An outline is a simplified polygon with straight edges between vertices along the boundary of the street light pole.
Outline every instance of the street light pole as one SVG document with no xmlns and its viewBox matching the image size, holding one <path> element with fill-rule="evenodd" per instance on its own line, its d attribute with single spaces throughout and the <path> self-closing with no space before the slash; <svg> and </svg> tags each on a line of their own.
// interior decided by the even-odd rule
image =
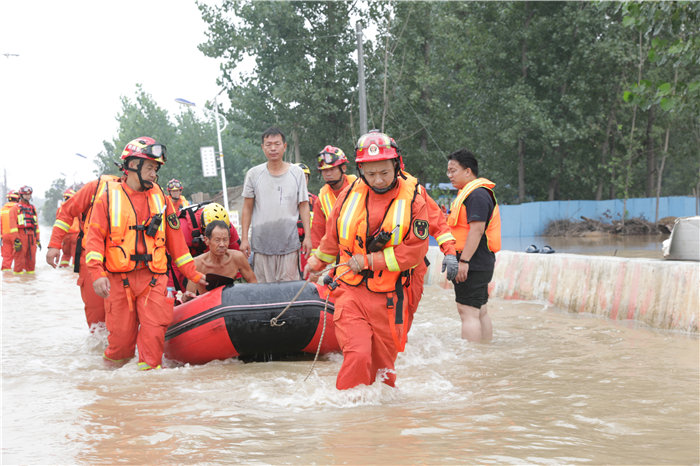
<svg viewBox="0 0 700 466">
<path fill-rule="evenodd" d="M 219 161 L 220 165 L 222 186 L 223 203 L 227 213 L 230 207 L 228 201 L 227 185 L 226 180 L 224 162 L 224 156 L 222 146 L 222 141 L 221 134 L 228 124 L 224 116 L 223 119 L 223 127 L 221 127 L 219 120 L 220 115 L 218 111 L 217 98 L 225 89 L 222 89 L 214 98 L 214 112 L 211 112 L 208 108 L 202 107 L 205 112 L 213 113 L 215 117 L 217 135 L 219 152 Z M 176 102 L 183 105 L 196 107 L 196 103 L 180 98 L 175 98 Z"/>
</svg>

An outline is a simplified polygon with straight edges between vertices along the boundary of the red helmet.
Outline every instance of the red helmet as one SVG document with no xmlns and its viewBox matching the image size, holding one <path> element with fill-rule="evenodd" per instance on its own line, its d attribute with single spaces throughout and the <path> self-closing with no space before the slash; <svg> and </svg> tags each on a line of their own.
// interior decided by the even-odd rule
<svg viewBox="0 0 700 466">
<path fill-rule="evenodd" d="M 128 159 L 133 157 L 146 159 L 155 161 L 160 164 L 164 164 L 167 159 L 167 153 L 165 145 L 156 142 L 153 138 L 147 137 L 141 137 L 133 140 L 128 143 L 122 153 L 120 158 L 125 161 Z"/>
<path fill-rule="evenodd" d="M 170 191 L 174 189 L 183 190 L 183 186 L 181 182 L 179 180 L 175 179 L 171 179 L 167 184 L 167 190 Z"/>
<path fill-rule="evenodd" d="M 32 188 L 29 186 L 26 185 L 19 188 L 18 192 L 20 196 L 26 194 L 31 195 L 33 192 Z"/>
<path fill-rule="evenodd" d="M 370 132 L 363 135 L 358 139 L 355 149 L 356 155 L 355 161 L 358 163 L 395 159 L 400 157 L 396 143 L 387 135 L 376 130 L 371 130 Z"/>
<path fill-rule="evenodd" d="M 6 196 L 8 201 L 19 201 L 19 196 L 18 192 L 14 190 L 9 190 Z"/>
<path fill-rule="evenodd" d="M 328 169 L 345 164 L 349 161 L 348 160 L 342 149 L 329 145 L 327 145 L 318 155 L 318 170 L 324 170 Z"/>
<path fill-rule="evenodd" d="M 68 188 L 64 191 L 63 196 L 64 201 L 66 201 L 76 194 L 76 191 L 72 188 Z"/>
</svg>

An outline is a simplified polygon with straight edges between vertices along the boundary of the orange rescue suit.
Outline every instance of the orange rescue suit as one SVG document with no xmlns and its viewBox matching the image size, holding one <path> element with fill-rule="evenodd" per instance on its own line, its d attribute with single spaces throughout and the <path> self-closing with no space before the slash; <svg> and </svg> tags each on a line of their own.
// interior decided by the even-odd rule
<svg viewBox="0 0 700 466">
<path fill-rule="evenodd" d="M 190 204 L 186 199 L 185 197 L 181 195 L 177 200 L 168 195 L 167 198 L 171 201 L 176 212 L 182 209 L 183 208 L 188 207 Z"/>
<path fill-rule="evenodd" d="M 338 190 L 334 190 L 326 183 L 321 189 L 314 207 L 317 211 L 312 219 L 311 230 L 312 248 L 316 249 L 321 241 L 326 231 L 326 224 L 329 216 L 336 202 L 338 195 L 348 186 L 356 180 L 357 176 L 343 174 L 343 182 L 341 186 Z"/>
<path fill-rule="evenodd" d="M 2 271 L 7 271 L 11 270 L 14 253 L 13 244 L 14 240 L 17 236 L 17 230 L 11 233 L 10 220 L 10 214 L 11 208 L 17 203 L 14 201 L 9 201 L 3 205 L 0 211 L 0 227 L 2 238 Z"/>
<path fill-rule="evenodd" d="M 477 178 L 466 185 L 460 190 L 456 198 L 452 201 L 450 213 L 447 220 L 447 224 L 449 225 L 456 240 L 457 251 L 462 251 L 466 243 L 467 236 L 470 228 L 467 218 L 466 208 L 464 202 L 471 193 L 476 189 L 482 187 L 487 189 L 491 195 L 494 201 L 494 208 L 491 217 L 488 221 L 485 232 L 488 247 L 491 252 L 498 252 L 501 248 L 501 221 L 499 209 L 493 190 L 496 184 L 484 178 Z"/>
<path fill-rule="evenodd" d="M 77 284 L 80 288 L 87 323 L 92 329 L 95 324 L 103 323 L 105 319 L 104 299 L 96 294 L 93 287 L 94 280 L 90 275 L 87 268 L 85 259 L 86 239 L 90 216 L 96 197 L 104 191 L 108 181 L 118 181 L 119 177 L 112 175 L 103 175 L 96 179 L 91 181 L 77 191 L 75 195 L 62 204 L 53 226 L 51 238 L 48 247 L 60 249 L 64 239 L 72 228 L 72 224 L 77 220 L 79 228 L 79 233 L 76 239 L 80 250 L 80 257 L 74 257 L 75 270 L 79 272 Z"/>
<path fill-rule="evenodd" d="M 40 241 L 38 220 L 36 211 L 33 205 L 27 202 L 21 200 L 10 209 L 9 218 L 11 235 L 15 235 L 13 239 L 16 238 L 20 240 L 21 244 L 21 249 L 14 252 L 13 258 L 14 262 L 13 272 L 18 274 L 25 273 L 33 274 L 35 269 L 37 243 Z"/>
<path fill-rule="evenodd" d="M 393 387 L 396 377 L 394 365 L 398 352 L 403 350 L 404 339 L 396 335 L 405 334 L 403 284 L 412 269 L 423 260 L 428 249 L 428 225 L 425 199 L 420 195 L 415 195 L 420 187 L 400 177 L 395 188 L 381 195 L 369 189 L 363 181 L 358 179 L 339 196 L 330 214 L 326 232 L 314 254 L 319 259 L 327 263 L 333 262 L 338 254 L 342 254 L 345 263 L 351 254 L 364 254 L 368 238 L 381 229 L 388 232 L 399 226 L 383 250 L 369 254 L 365 264 L 372 264 L 371 269 L 357 274 L 351 271 L 340 277 L 348 268 L 335 270 L 340 286 L 333 292 L 336 297 L 334 319 L 337 338 L 343 351 L 344 359 L 336 381 L 337 389 L 347 389 L 362 384 L 371 385 L 377 378 Z"/>
</svg>

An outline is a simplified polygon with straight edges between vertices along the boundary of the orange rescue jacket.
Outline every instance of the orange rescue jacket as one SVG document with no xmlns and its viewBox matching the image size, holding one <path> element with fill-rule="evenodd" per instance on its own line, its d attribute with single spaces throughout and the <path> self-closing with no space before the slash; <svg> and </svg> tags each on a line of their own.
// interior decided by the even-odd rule
<svg viewBox="0 0 700 466">
<path fill-rule="evenodd" d="M 488 249 L 493 252 L 498 252 L 501 248 L 501 222 L 499 209 L 493 189 L 496 184 L 484 178 L 478 178 L 468 183 L 459 191 L 457 196 L 452 202 L 451 207 L 451 211 L 448 217 L 447 222 L 450 227 L 455 238 L 457 251 L 461 251 L 465 244 L 470 227 L 467 221 L 467 214 L 464 202 L 471 193 L 476 189 L 482 187 L 487 189 L 491 195 L 494 201 L 494 208 L 491 216 L 487 222 L 485 233 Z"/>
<path fill-rule="evenodd" d="M 405 179 L 398 177 L 399 189 L 397 196 L 391 203 L 382 221 L 380 230 L 384 232 L 394 232 L 384 247 L 383 254 L 388 270 L 383 270 L 379 272 L 365 271 L 358 274 L 352 271 L 348 265 L 337 266 L 336 273 L 340 280 L 350 285 L 357 286 L 365 280 L 369 290 L 375 292 L 391 292 L 395 290 L 402 272 L 394 255 L 394 249 L 406 236 L 410 231 L 412 223 L 412 204 L 420 186 L 416 184 L 416 178 Z M 339 263 L 347 263 L 354 254 L 367 254 L 368 231 L 368 212 L 366 203 L 369 187 L 363 182 L 354 181 L 340 209 L 337 221 L 338 244 L 340 245 L 340 256 Z"/>
</svg>

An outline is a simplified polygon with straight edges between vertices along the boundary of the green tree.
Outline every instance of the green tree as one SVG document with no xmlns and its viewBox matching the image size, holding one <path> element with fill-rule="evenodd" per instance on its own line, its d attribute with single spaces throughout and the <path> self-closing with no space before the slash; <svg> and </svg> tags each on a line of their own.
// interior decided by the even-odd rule
<svg viewBox="0 0 700 466">
<path fill-rule="evenodd" d="M 53 225 L 55 218 L 55 214 L 59 204 L 63 198 L 63 194 L 67 187 L 65 178 L 59 178 L 52 181 L 51 186 L 45 193 L 45 201 L 41 210 L 41 218 L 42 222 L 49 225 Z"/>
</svg>

